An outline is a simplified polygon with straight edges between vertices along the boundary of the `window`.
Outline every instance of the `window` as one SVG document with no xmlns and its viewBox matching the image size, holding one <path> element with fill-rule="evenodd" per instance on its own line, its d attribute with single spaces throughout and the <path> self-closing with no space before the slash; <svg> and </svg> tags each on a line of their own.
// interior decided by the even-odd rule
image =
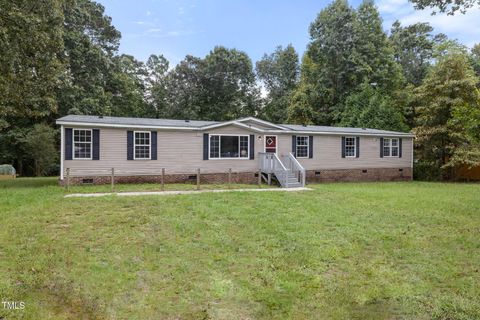
<svg viewBox="0 0 480 320">
<path fill-rule="evenodd" d="M 92 159 L 92 130 L 88 129 L 73 129 L 73 159 Z"/>
<path fill-rule="evenodd" d="M 398 157 L 399 155 L 399 139 L 397 138 L 384 138 L 383 141 L 383 156 L 386 157 Z"/>
<path fill-rule="evenodd" d="M 345 140 L 345 157 L 356 157 L 356 138 L 354 137 L 346 137 Z"/>
<path fill-rule="evenodd" d="M 249 136 L 225 135 L 210 135 L 209 154 L 211 158 L 249 158 Z"/>
<path fill-rule="evenodd" d="M 138 131 L 134 132 L 134 159 L 150 159 L 150 132 L 136 132 Z"/>
<path fill-rule="evenodd" d="M 299 158 L 307 158 L 309 153 L 309 137 L 307 136 L 297 136 L 296 140 L 296 157 Z"/>
</svg>

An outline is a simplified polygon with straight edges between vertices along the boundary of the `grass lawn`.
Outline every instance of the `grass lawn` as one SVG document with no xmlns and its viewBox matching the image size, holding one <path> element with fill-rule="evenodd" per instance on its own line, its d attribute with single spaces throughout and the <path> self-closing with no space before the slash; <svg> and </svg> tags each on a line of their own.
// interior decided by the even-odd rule
<svg viewBox="0 0 480 320">
<path fill-rule="evenodd" d="M 0 300 L 5 301 L 25 301 L 25 310 L 7 311 L 0 306 L 0 319 L 332 319 L 480 319 L 480 184 L 408 183 L 354 183 L 309 185 L 315 190 L 292 193 L 268 192 L 211 193 L 167 196 L 80 198 L 63 198 L 65 190 L 57 186 L 55 179 L 18 179 L 14 181 L 0 181 Z M 109 191 L 98 187 L 74 187 L 69 192 Z"/>
</svg>

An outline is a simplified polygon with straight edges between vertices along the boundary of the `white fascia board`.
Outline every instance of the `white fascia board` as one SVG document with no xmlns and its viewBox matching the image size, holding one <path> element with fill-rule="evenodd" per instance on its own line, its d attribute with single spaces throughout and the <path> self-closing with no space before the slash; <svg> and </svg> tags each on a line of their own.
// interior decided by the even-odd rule
<svg viewBox="0 0 480 320">
<path fill-rule="evenodd" d="M 247 125 L 237 121 L 238 120 L 232 120 L 234 121 L 230 121 L 222 123 L 211 125 L 206 126 L 198 128 L 198 130 L 203 130 L 201 131 L 218 128 L 230 125 L 232 125 L 240 127 L 254 131 L 261 132 L 265 132 L 265 130 L 249 125 Z"/>
<path fill-rule="evenodd" d="M 233 122 L 232 125 L 247 129 L 248 130 L 250 130 L 258 132 L 265 132 L 265 130 L 252 126 L 237 122 Z"/>
<path fill-rule="evenodd" d="M 236 120 L 231 120 L 233 121 L 229 121 L 221 123 L 214 124 L 201 127 L 201 130 L 205 130 L 212 129 L 229 125 L 236 123 Z"/>
<path fill-rule="evenodd" d="M 279 125 L 274 124 L 270 122 L 266 121 L 253 117 L 245 117 L 247 118 L 243 118 L 236 120 L 239 122 L 249 121 L 253 121 L 264 125 L 273 127 L 279 129 L 283 130 L 287 130 L 286 128 Z"/>
</svg>

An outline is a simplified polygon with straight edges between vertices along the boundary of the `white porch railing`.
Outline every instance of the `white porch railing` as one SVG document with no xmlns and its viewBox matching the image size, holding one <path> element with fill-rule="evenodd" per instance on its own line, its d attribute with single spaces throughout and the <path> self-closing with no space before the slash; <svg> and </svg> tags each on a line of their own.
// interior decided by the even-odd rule
<svg viewBox="0 0 480 320">
<path fill-rule="evenodd" d="M 270 174 L 274 173 L 279 182 L 282 187 L 288 188 L 288 170 L 283 164 L 275 153 L 268 153 L 263 152 L 259 153 L 260 165 L 260 170 L 264 173 Z"/>
<path fill-rule="evenodd" d="M 294 186 L 300 183 L 303 188 L 305 185 L 305 170 L 294 156 L 290 153 L 283 157 L 281 162 L 278 156 L 274 153 L 268 153 L 262 152 L 259 153 L 260 165 L 260 170 L 264 173 L 270 174 L 274 174 L 282 187 L 288 188 L 289 184 Z"/>
<path fill-rule="evenodd" d="M 293 174 L 297 180 L 302 186 L 303 188 L 305 185 L 306 173 L 304 168 L 298 161 L 294 156 L 292 152 L 282 157 L 283 163 L 287 170 Z"/>
</svg>

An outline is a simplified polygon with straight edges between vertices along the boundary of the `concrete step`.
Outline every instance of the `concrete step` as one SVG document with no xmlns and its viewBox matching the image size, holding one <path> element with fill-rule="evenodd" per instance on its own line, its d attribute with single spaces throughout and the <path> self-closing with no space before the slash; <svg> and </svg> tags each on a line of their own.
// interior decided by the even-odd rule
<svg viewBox="0 0 480 320">
<path fill-rule="evenodd" d="M 290 183 L 288 184 L 288 188 L 293 188 L 302 187 L 302 186 L 301 184 L 297 182 L 298 183 Z"/>
</svg>

